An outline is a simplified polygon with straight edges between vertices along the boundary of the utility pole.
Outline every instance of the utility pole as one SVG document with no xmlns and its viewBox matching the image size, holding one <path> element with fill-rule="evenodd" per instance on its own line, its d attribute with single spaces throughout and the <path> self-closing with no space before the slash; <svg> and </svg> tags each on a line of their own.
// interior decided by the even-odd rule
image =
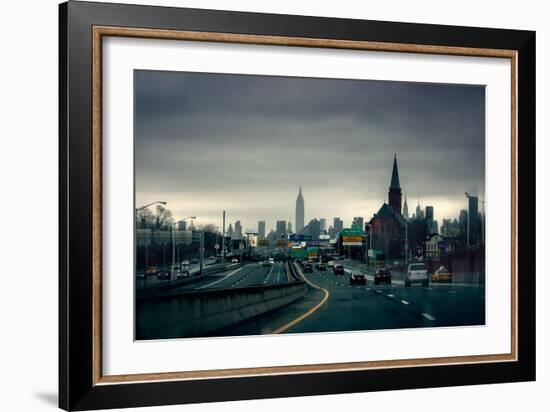
<svg viewBox="0 0 550 412">
<path fill-rule="evenodd" d="M 223 213 L 222 232 L 222 246 L 221 263 L 224 264 L 225 256 L 225 217 L 226 213 L 224 209 Z"/>
<path fill-rule="evenodd" d="M 170 273 L 172 273 L 172 271 L 175 265 L 175 227 L 176 223 L 174 221 L 174 225 L 171 227 L 172 233 L 172 266 L 170 269 Z"/>
<path fill-rule="evenodd" d="M 467 248 L 469 251 L 470 245 L 470 215 L 469 200 L 470 196 L 467 192 L 465 194 L 467 199 L 468 199 L 467 218 Z"/>
<path fill-rule="evenodd" d="M 204 231 L 205 230 L 201 231 L 200 242 L 200 273 L 203 274 L 204 264 Z"/>
</svg>

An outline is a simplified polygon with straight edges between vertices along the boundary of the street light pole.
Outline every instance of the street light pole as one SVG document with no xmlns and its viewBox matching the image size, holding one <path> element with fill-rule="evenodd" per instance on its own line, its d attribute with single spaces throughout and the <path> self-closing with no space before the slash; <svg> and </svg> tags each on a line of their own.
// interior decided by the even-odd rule
<svg viewBox="0 0 550 412">
<path fill-rule="evenodd" d="M 222 248 L 221 259 L 221 263 L 224 264 L 225 256 L 225 217 L 226 213 L 224 209 L 223 213 L 222 226 Z"/>
<path fill-rule="evenodd" d="M 467 218 L 467 249 L 471 248 L 470 247 L 470 212 L 469 203 L 468 201 Z M 465 193 L 466 197 L 468 200 L 469 201 L 470 196 L 466 191 Z"/>
<path fill-rule="evenodd" d="M 146 205 L 142 206 L 138 208 L 136 208 L 136 212 L 144 209 L 158 203 L 164 205 L 168 204 L 167 203 L 166 201 L 157 201 L 159 200 L 155 201 Z"/>
</svg>

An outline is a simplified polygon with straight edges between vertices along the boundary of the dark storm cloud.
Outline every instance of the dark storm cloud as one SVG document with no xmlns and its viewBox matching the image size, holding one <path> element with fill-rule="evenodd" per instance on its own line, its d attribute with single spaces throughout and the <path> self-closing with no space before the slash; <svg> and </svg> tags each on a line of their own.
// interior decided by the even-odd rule
<svg viewBox="0 0 550 412">
<path fill-rule="evenodd" d="M 447 206 L 434 204 L 436 211 L 461 208 L 464 191 L 484 192 L 485 90 L 483 86 L 463 86 L 374 81 L 141 71 L 135 71 L 135 127 L 136 187 L 138 202 L 155 196 L 172 197 L 172 209 L 188 210 L 193 207 L 202 209 L 190 213 L 216 216 L 218 208 L 231 206 L 236 215 L 252 227 L 257 219 L 276 220 L 293 218 L 293 204 L 298 186 L 303 185 L 306 195 L 306 218 L 357 215 L 370 216 L 386 196 L 390 176 L 393 153 L 397 151 L 402 188 L 412 209 L 417 197 L 433 203 L 438 199 Z M 348 206 L 338 205 L 331 193 L 339 195 Z M 350 205 L 356 205 L 364 210 L 350 210 Z"/>
</svg>

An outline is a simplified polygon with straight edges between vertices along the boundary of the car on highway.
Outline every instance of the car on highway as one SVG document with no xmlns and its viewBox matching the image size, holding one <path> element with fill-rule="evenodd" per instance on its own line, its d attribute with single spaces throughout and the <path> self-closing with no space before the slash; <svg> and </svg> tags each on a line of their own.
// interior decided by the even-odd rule
<svg viewBox="0 0 550 412">
<path fill-rule="evenodd" d="M 212 256 L 209 257 L 209 260 L 216 260 L 216 257 L 212 255 Z"/>
<path fill-rule="evenodd" d="M 376 270 L 374 277 L 374 284 L 377 285 L 383 283 L 391 284 L 392 282 L 392 278 L 391 271 L 385 267 L 381 267 Z"/>
<path fill-rule="evenodd" d="M 405 287 L 410 287 L 412 283 L 420 283 L 424 286 L 427 286 L 429 281 L 428 278 L 427 268 L 425 264 L 420 262 L 421 263 L 412 263 L 408 265 L 407 271 L 405 275 L 404 282 Z"/>
<path fill-rule="evenodd" d="M 199 262 L 200 261 L 196 258 L 194 258 L 190 260 L 190 264 L 198 264 Z"/>
<path fill-rule="evenodd" d="M 327 265 L 329 268 L 333 268 L 335 264 L 335 261 L 334 260 L 330 260 L 327 264 Z"/>
<path fill-rule="evenodd" d="M 269 267 L 271 265 L 270 261 L 266 259 L 267 260 L 263 260 L 261 264 L 264 267 Z"/>
<path fill-rule="evenodd" d="M 344 267 L 342 264 L 335 264 L 333 268 L 334 274 L 337 275 L 343 275 L 345 274 Z"/>
<path fill-rule="evenodd" d="M 326 271 L 327 269 L 327 267 L 325 263 L 321 262 L 316 264 L 316 269 L 320 271 Z"/>
<path fill-rule="evenodd" d="M 354 285 L 358 284 L 361 285 L 365 285 L 366 283 L 366 278 L 364 274 L 359 272 L 353 271 L 352 271 L 350 275 L 350 285 Z"/>
<path fill-rule="evenodd" d="M 181 266 L 188 266 L 190 264 L 189 260 L 183 260 L 181 264 L 183 265 Z"/>
<path fill-rule="evenodd" d="M 310 263 L 306 263 L 304 266 L 304 273 L 312 273 L 313 271 L 313 265 Z"/>
<path fill-rule="evenodd" d="M 441 282 L 452 283 L 452 273 L 443 266 L 442 266 L 434 272 L 431 277 L 432 282 Z"/>
<path fill-rule="evenodd" d="M 270 257 L 268 261 L 269 261 L 270 264 L 274 264 L 275 262 L 274 258 L 272 257 Z"/>
<path fill-rule="evenodd" d="M 190 276 L 190 272 L 187 270 L 183 270 L 180 272 L 178 272 L 176 277 L 177 279 L 181 279 L 186 278 Z"/>
<path fill-rule="evenodd" d="M 155 266 L 152 266 L 148 268 L 146 272 L 146 275 L 156 275 L 160 272 L 159 268 Z"/>
<path fill-rule="evenodd" d="M 231 261 L 231 263 L 238 263 L 239 261 L 239 259 L 237 258 L 233 258 Z"/>
<path fill-rule="evenodd" d="M 168 272 L 159 272 L 157 276 L 159 280 L 169 280 L 170 278 L 170 273 Z"/>
</svg>

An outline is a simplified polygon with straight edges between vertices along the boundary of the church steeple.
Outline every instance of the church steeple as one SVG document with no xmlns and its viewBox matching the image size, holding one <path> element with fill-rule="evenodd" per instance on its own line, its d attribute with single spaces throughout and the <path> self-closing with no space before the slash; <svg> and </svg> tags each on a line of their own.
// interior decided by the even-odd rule
<svg viewBox="0 0 550 412">
<path fill-rule="evenodd" d="M 391 180 L 390 189 L 400 189 L 400 183 L 398 170 L 397 163 L 396 153 L 394 153 L 394 158 L 392 174 Z"/>
<path fill-rule="evenodd" d="M 394 155 L 393 167 L 390 186 L 388 195 L 389 205 L 397 212 L 401 214 L 402 195 L 399 178 L 396 152 Z"/>
</svg>

